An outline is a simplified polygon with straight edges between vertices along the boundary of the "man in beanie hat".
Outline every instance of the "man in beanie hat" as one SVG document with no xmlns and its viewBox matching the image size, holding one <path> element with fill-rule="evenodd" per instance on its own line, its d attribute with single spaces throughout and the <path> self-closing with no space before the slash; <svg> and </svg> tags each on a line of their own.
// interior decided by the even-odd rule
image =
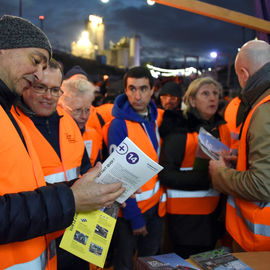
<svg viewBox="0 0 270 270">
<path fill-rule="evenodd" d="M 180 85 L 173 81 L 169 81 L 162 86 L 160 93 L 160 100 L 162 108 L 166 110 L 175 110 L 180 109 L 181 100 L 182 94 L 182 89 Z"/>
<path fill-rule="evenodd" d="M 93 180 L 101 170 L 100 164 L 87 173 L 70 188 L 64 184 L 46 186 L 44 176 L 39 161 L 28 132 L 15 113 L 11 114 L 10 110 L 20 95 L 35 82 L 43 79 L 43 70 L 47 68 L 48 60 L 51 56 L 51 46 L 46 36 L 42 31 L 27 20 L 17 17 L 5 15 L 0 20 L 0 124 L 1 128 L 0 143 L 0 162 L 1 166 L 0 177 L 0 269 L 5 269 L 10 267 L 24 269 L 56 269 L 56 265 L 51 265 L 50 257 L 54 255 L 48 250 L 46 234 L 69 226 L 72 222 L 75 211 L 88 211 L 112 204 L 117 197 L 124 191 L 120 183 L 108 185 L 96 184 Z"/>
<path fill-rule="evenodd" d="M 70 70 L 68 70 L 64 77 L 64 80 L 75 79 L 81 79 L 88 80 L 88 75 L 80 66 L 76 65 L 77 66 L 73 66 Z"/>
</svg>

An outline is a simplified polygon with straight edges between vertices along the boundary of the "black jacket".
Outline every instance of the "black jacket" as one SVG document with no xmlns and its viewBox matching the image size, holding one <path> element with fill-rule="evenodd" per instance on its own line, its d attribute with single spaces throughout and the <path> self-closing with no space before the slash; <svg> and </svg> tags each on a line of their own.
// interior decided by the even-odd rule
<svg viewBox="0 0 270 270">
<path fill-rule="evenodd" d="M 57 185 L 46 186 L 39 188 L 34 191 L 22 192 L 14 194 L 6 194 L 0 197 L 0 244 L 4 244 L 19 241 L 23 241 L 65 228 L 71 224 L 75 211 L 75 204 L 73 194 L 70 188 L 63 184 L 55 184 Z M 0 79 L 0 104 L 7 114 L 20 136 L 26 147 L 21 130 L 10 112 L 10 109 L 18 97 L 14 92 L 13 94 L 4 83 Z M 21 222 L 13 222 L 15 218 Z M 5 181 L 5 179 L 1 179 L 1 181 Z"/>
<path fill-rule="evenodd" d="M 160 135 L 163 140 L 162 149 L 161 147 L 160 164 L 165 168 L 160 172 L 159 177 L 161 184 L 174 189 L 179 189 L 188 191 L 199 190 L 207 190 L 210 186 L 210 182 L 208 178 L 208 162 L 206 161 L 200 160 L 201 168 L 189 171 L 179 171 L 184 158 L 186 145 L 187 133 L 199 132 L 200 127 L 203 127 L 215 137 L 219 137 L 218 126 L 225 123 L 224 119 L 216 113 L 210 121 L 206 121 L 196 116 L 196 113 L 188 113 L 186 118 L 181 111 L 168 111 L 170 110 L 164 112 L 163 121 L 159 129 Z"/>
</svg>

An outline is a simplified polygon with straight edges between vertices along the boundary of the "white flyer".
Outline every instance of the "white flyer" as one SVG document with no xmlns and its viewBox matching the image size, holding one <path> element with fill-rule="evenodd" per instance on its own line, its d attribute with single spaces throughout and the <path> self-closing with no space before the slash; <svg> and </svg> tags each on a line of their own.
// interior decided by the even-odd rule
<svg viewBox="0 0 270 270">
<path fill-rule="evenodd" d="M 221 155 L 222 151 L 226 151 L 226 152 L 230 151 L 230 148 L 228 147 L 216 138 L 209 133 L 203 128 L 201 127 L 199 131 L 198 140 L 199 140 L 199 144 L 204 153 L 214 160 L 218 160 L 220 155 Z"/>
<path fill-rule="evenodd" d="M 110 183 L 117 182 L 121 181 L 126 190 L 116 201 L 122 203 L 127 200 L 130 196 L 144 184 L 164 168 L 150 158 L 142 151 L 127 137 L 126 137 L 108 158 L 104 162 L 102 165 L 102 170 L 98 176 L 95 180 L 96 182 L 105 184 Z"/>
</svg>

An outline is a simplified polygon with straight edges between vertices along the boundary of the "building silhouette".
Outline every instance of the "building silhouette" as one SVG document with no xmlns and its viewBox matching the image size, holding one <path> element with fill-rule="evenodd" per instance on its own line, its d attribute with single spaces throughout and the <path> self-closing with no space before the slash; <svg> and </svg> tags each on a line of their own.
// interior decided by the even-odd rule
<svg viewBox="0 0 270 270">
<path fill-rule="evenodd" d="M 95 15 L 90 15 L 88 19 L 85 24 L 85 29 L 82 33 L 78 41 L 73 41 L 71 45 L 71 53 L 75 56 L 98 61 L 103 64 L 114 66 L 120 68 L 128 68 L 140 65 L 140 36 L 136 35 L 132 37 L 123 37 L 116 43 L 110 41 L 109 49 L 106 50 L 104 46 L 105 36 L 105 26 L 103 22 L 103 18 Z"/>
</svg>

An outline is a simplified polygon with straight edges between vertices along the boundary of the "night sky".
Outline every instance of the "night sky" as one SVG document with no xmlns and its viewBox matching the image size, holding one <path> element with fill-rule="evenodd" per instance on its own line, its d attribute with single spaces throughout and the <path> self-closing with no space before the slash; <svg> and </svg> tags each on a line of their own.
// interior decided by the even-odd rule
<svg viewBox="0 0 270 270">
<path fill-rule="evenodd" d="M 159 4 L 152 6 L 148 6 L 145 0 L 111 0 L 106 5 L 99 0 L 48 0 L 44 1 L 32 0 L 22 0 L 22 16 L 40 27 L 38 16 L 45 15 L 44 26 L 44 31 L 48 36 L 54 48 L 65 51 L 70 51 L 70 45 L 72 41 L 77 40 L 84 29 L 84 23 L 90 14 L 94 14 L 103 17 L 105 25 L 105 43 L 107 49 L 110 40 L 116 43 L 123 36 L 131 37 L 136 34 L 141 35 L 141 62 L 150 61 L 155 64 L 164 66 L 166 62 L 170 62 L 174 67 L 181 67 L 183 61 L 184 55 L 192 55 L 200 57 L 200 65 L 204 64 L 210 66 L 214 64 L 214 60 L 210 58 L 209 53 L 214 50 L 218 51 L 225 55 L 235 56 L 238 47 L 255 36 L 255 31 L 238 26 Z M 254 0 L 204 0 L 206 2 L 254 16 Z M 19 0 L 1 0 L 0 11 L 0 17 L 4 14 L 19 15 Z"/>
</svg>

